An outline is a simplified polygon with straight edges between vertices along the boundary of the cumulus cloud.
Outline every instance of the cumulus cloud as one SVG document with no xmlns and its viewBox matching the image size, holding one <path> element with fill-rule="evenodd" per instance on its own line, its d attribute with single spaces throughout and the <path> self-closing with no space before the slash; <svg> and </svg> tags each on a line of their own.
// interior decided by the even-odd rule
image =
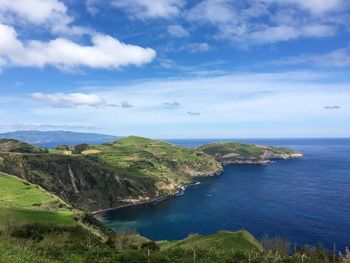
<svg viewBox="0 0 350 263">
<path fill-rule="evenodd" d="M 30 95 L 31 98 L 35 100 L 41 101 L 54 107 L 65 108 L 70 108 L 80 106 L 85 106 L 96 107 L 101 106 L 106 104 L 104 99 L 99 96 L 95 94 L 72 93 L 62 93 L 46 94 L 38 92 L 39 93 L 34 93 Z"/>
<path fill-rule="evenodd" d="M 67 14 L 68 10 L 63 2 L 56 0 L 24 0 L 26 1 L 18 0 L 0 0 L 0 21 L 9 24 L 28 23 L 43 27 L 47 27 L 54 33 L 75 34 L 79 34 L 91 33 L 91 29 L 70 25 L 75 19 Z"/>
<path fill-rule="evenodd" d="M 115 7 L 125 11 L 133 18 L 139 19 L 158 18 L 170 18 L 178 16 L 180 13 L 181 8 L 185 5 L 185 0 L 113 0 L 111 4 Z"/>
<path fill-rule="evenodd" d="M 329 110 L 336 110 L 341 109 L 341 107 L 337 105 L 333 105 L 335 106 L 325 106 L 324 109 Z"/>
<path fill-rule="evenodd" d="M 132 105 L 127 101 L 123 101 L 121 104 L 121 107 L 124 108 L 131 108 L 134 106 Z"/>
<path fill-rule="evenodd" d="M 189 32 L 182 26 L 180 25 L 172 25 L 168 26 L 168 33 L 173 36 L 176 37 L 180 38 L 189 36 Z"/>
<path fill-rule="evenodd" d="M 133 65 L 140 66 L 150 62 L 155 58 L 156 52 L 152 49 L 126 44 L 119 41 L 119 40 L 107 35 L 97 34 L 93 35 L 91 39 L 91 45 L 82 45 L 64 38 L 58 38 L 48 41 L 44 41 L 32 40 L 25 43 L 18 39 L 17 34 L 14 28 L 0 23 L 0 61 L 3 65 L 6 64 L 25 67 L 38 67 L 51 66 L 62 69 L 75 69 L 81 67 L 113 69 L 117 69 L 123 66 Z"/>
</svg>

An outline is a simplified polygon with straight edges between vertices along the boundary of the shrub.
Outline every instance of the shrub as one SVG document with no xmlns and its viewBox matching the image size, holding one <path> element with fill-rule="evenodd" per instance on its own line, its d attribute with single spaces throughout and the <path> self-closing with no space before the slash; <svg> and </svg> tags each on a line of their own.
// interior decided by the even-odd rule
<svg viewBox="0 0 350 263">
<path fill-rule="evenodd" d="M 267 251 L 277 252 L 283 255 L 288 255 L 290 252 L 291 243 L 287 240 L 279 237 L 270 238 L 266 235 L 261 239 L 261 243 L 264 249 Z"/>
<path fill-rule="evenodd" d="M 150 242 L 145 242 L 141 244 L 141 249 L 148 249 L 154 251 L 159 251 L 160 249 L 160 247 L 153 241 L 148 241 Z"/>
</svg>

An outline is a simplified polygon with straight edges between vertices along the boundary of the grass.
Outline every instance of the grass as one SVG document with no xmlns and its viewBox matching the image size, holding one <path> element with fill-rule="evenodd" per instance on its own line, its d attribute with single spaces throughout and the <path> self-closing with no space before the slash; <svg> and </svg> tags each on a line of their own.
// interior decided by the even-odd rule
<svg viewBox="0 0 350 263">
<path fill-rule="evenodd" d="M 8 262 L 17 263 L 26 263 L 30 262 L 37 263 L 57 263 L 60 261 L 51 260 L 42 256 L 38 255 L 35 247 L 31 245 L 27 242 L 11 242 L 4 239 L 0 238 L 0 263 L 10 263 Z"/>
<path fill-rule="evenodd" d="M 4 225 L 6 220 L 10 217 L 19 224 L 36 223 L 59 225 L 67 225 L 69 226 L 76 225 L 74 218 L 75 214 L 73 210 L 61 200 L 57 197 L 47 192 L 38 186 L 29 183 L 12 176 L 0 173 L 0 227 Z"/>
<path fill-rule="evenodd" d="M 221 170 L 220 164 L 215 161 L 213 157 L 193 149 L 181 147 L 177 145 L 155 140 L 134 136 L 130 136 L 117 141 L 95 146 L 91 146 L 87 151 L 91 155 L 95 156 L 105 163 L 128 174 L 138 176 L 155 178 L 160 182 L 173 186 L 174 192 L 176 189 L 176 185 L 189 183 L 194 175 L 214 174 Z"/>
<path fill-rule="evenodd" d="M 231 153 L 237 154 L 237 157 L 242 158 L 250 158 L 259 157 L 264 154 L 266 150 L 270 151 L 276 154 L 289 154 L 297 152 L 287 148 L 275 147 L 259 146 L 251 144 L 246 144 L 230 142 L 216 142 L 218 143 L 213 143 L 201 146 L 199 149 L 210 155 L 215 156 L 222 156 L 228 154 L 233 154 Z"/>
<path fill-rule="evenodd" d="M 204 250 L 229 251 L 233 249 L 240 250 L 247 250 L 262 249 L 260 244 L 251 234 L 246 231 L 231 232 L 227 231 L 222 231 L 215 234 L 207 236 L 195 235 L 191 235 L 187 238 L 183 240 L 177 241 L 172 241 L 160 242 L 159 244 L 162 250 L 181 248 L 186 249 L 184 248 L 192 249 L 194 248 Z"/>
</svg>

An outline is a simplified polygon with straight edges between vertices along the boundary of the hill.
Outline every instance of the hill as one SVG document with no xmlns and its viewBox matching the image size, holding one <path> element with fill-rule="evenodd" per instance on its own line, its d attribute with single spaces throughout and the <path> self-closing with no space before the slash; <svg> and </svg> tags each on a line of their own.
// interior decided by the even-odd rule
<svg viewBox="0 0 350 263">
<path fill-rule="evenodd" d="M 0 139 L 14 139 L 36 145 L 48 147 L 55 147 L 62 144 L 73 145 L 85 143 L 90 144 L 99 144 L 115 140 L 119 137 L 108 135 L 92 133 L 85 133 L 66 131 L 47 131 L 27 130 L 22 131 L 18 131 L 3 133 L 0 134 Z"/>
<path fill-rule="evenodd" d="M 218 142 L 201 146 L 198 149 L 214 157 L 216 160 L 225 165 L 230 164 L 267 164 L 273 160 L 284 159 L 282 160 L 290 159 L 299 158 L 303 155 L 298 151 L 292 150 L 287 148 L 277 147 L 261 146 L 249 144 L 236 143 L 232 142 Z"/>
<path fill-rule="evenodd" d="M 79 210 L 74 209 L 59 198 L 38 186 L 10 175 L 0 173 L 0 263 L 15 262 L 75 262 L 75 257 L 80 258 L 83 253 L 79 249 L 70 255 L 69 259 L 62 261 L 62 257 L 67 254 L 67 246 L 73 250 L 77 247 L 87 250 L 91 247 L 99 248 L 112 240 L 117 240 L 128 245 L 138 245 L 149 240 L 135 234 L 119 237 L 92 217 L 84 212 Z"/>
<path fill-rule="evenodd" d="M 19 224 L 38 223 L 36 222 L 63 225 L 76 225 L 76 221 L 74 219 L 74 214 L 78 211 L 74 211 L 74 209 L 55 196 L 47 192 L 40 187 L 19 179 L 15 177 L 0 173 L 0 227 L 5 225 L 7 220 L 11 217 Z"/>
<path fill-rule="evenodd" d="M 0 152 L 0 171 L 15 175 L 41 186 L 48 191 L 55 194 L 76 208 L 88 211 L 92 211 L 164 198 L 174 195 L 179 191 L 181 186 L 191 183 L 194 176 L 205 176 L 219 174 L 222 170 L 221 165 L 210 156 L 200 151 L 154 140 L 132 136 L 109 143 L 95 146 L 83 145 L 77 145 L 70 150 L 58 148 L 43 154 L 31 154 Z"/>
<path fill-rule="evenodd" d="M 36 146 L 23 142 L 13 139 L 0 139 L 0 152 L 5 152 L 22 153 L 35 154 L 39 154 L 48 153 L 48 149 L 44 147 L 40 147 Z"/>
</svg>

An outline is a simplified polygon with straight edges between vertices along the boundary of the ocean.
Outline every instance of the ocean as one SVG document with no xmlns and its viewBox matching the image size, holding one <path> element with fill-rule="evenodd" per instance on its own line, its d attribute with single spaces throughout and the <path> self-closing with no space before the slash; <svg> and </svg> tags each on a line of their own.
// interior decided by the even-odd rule
<svg viewBox="0 0 350 263">
<path fill-rule="evenodd" d="M 266 166 L 254 165 L 240 165 L 226 166 L 224 173 L 219 176 L 197 179 L 201 183 L 187 188 L 184 194 L 158 203 L 141 205 L 114 210 L 99 214 L 98 218 L 117 232 L 136 231 L 142 235 L 153 240 L 170 240 L 181 239 L 193 233 L 198 233 L 204 235 L 211 234 L 221 230 L 236 231 L 242 229 L 247 230 L 255 236 L 261 238 L 266 235 L 273 237 L 277 236 L 288 240 L 295 244 L 304 244 L 315 245 L 322 243 L 325 247 L 330 248 L 335 244 L 338 249 L 343 249 L 350 244 L 350 139 L 250 139 L 245 140 L 233 140 L 263 145 L 284 146 L 303 151 L 304 158 L 296 160 L 278 161 Z M 174 143 L 188 147 L 194 147 L 218 140 L 168 140 Z"/>
</svg>

